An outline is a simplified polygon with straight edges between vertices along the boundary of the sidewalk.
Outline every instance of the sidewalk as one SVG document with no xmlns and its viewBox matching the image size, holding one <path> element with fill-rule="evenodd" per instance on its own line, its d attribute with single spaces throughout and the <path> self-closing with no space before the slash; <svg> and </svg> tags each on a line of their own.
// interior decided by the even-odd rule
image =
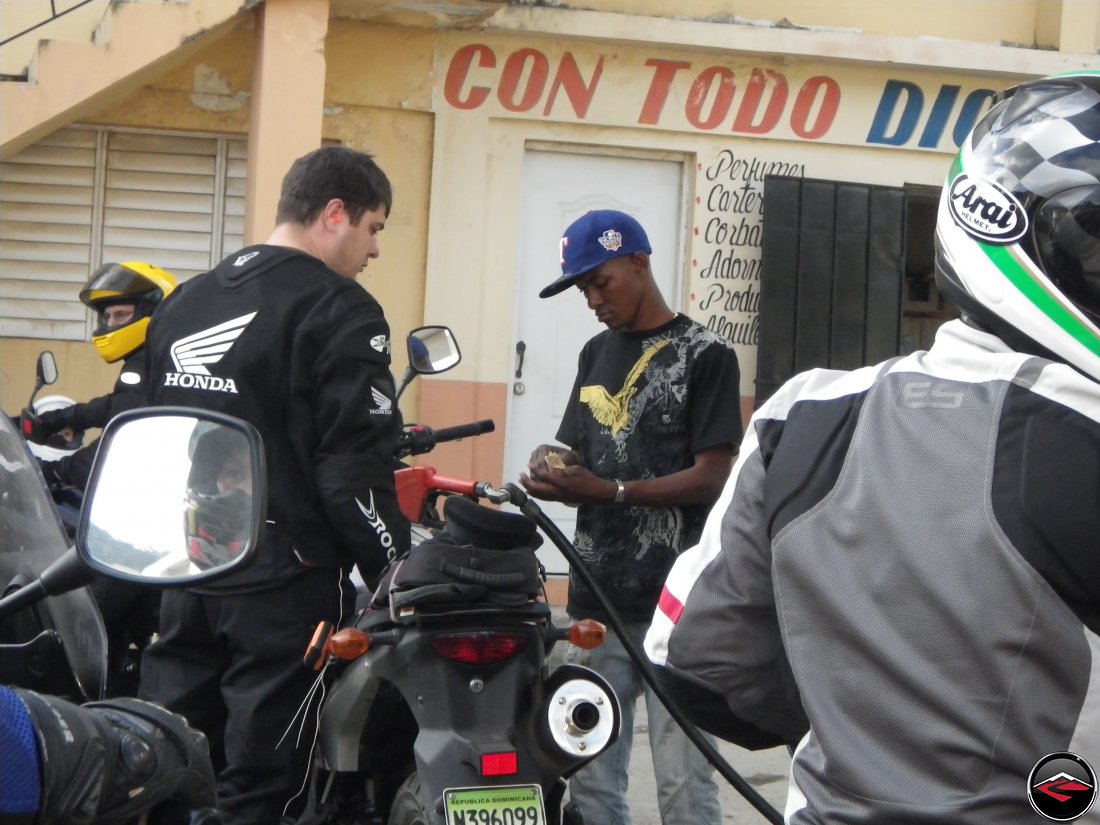
<svg viewBox="0 0 1100 825">
<path fill-rule="evenodd" d="M 790 760 L 787 750 L 783 747 L 761 751 L 751 752 L 725 742 L 719 742 L 719 752 L 741 776 L 771 804 L 782 812 L 785 804 Z M 634 730 L 634 743 L 629 774 L 630 782 L 628 797 L 632 818 L 632 825 L 660 825 L 648 738 L 647 720 L 643 701 L 637 706 Z M 763 825 L 768 821 L 720 776 L 716 774 L 724 825 Z"/>
</svg>

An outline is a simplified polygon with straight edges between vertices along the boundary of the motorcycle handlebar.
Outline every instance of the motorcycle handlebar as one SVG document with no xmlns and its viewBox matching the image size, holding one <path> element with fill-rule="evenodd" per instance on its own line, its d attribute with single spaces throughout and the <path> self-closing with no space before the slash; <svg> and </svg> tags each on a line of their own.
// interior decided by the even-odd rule
<svg viewBox="0 0 1100 825">
<path fill-rule="evenodd" d="M 474 422 L 434 430 L 437 443 L 471 437 L 495 431 L 495 423 L 491 420 L 482 420 Z"/>
<path fill-rule="evenodd" d="M 481 420 L 475 422 L 437 429 L 421 425 L 412 425 L 404 429 L 399 438 L 394 458 L 401 458 L 430 452 L 439 443 L 457 440 L 492 432 L 496 429 L 493 420 Z"/>
</svg>

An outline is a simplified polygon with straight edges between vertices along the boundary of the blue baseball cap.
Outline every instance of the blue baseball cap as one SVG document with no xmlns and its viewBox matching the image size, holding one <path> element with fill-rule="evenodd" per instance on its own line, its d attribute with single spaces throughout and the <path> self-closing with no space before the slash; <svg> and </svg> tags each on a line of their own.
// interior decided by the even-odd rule
<svg viewBox="0 0 1100 825">
<path fill-rule="evenodd" d="M 546 298 L 560 293 L 607 260 L 640 252 L 651 254 L 651 247 L 646 233 L 636 219 L 622 212 L 614 210 L 594 210 L 583 215 L 568 226 L 560 240 L 562 275 L 539 293 L 540 298 Z"/>
</svg>

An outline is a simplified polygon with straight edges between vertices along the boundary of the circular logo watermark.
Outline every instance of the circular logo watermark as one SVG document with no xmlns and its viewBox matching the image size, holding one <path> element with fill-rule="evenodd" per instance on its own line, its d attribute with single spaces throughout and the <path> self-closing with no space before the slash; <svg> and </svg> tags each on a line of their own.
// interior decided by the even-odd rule
<svg viewBox="0 0 1100 825">
<path fill-rule="evenodd" d="M 1028 779 L 1028 798 L 1034 810 L 1046 819 L 1057 822 L 1070 822 L 1082 816 L 1091 808 L 1096 796 L 1096 777 L 1090 765 L 1078 755 L 1068 752 L 1057 752 L 1045 756 L 1037 762 Z"/>
</svg>

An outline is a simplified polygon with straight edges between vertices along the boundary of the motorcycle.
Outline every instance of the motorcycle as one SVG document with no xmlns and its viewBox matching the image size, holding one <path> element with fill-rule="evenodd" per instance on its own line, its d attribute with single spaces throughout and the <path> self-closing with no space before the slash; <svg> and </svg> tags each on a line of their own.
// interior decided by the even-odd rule
<svg viewBox="0 0 1100 825">
<path fill-rule="evenodd" d="M 5 684 L 60 696 L 78 702 L 104 697 L 107 672 L 107 637 L 95 603 L 87 586 L 97 574 L 151 586 L 186 586 L 219 577 L 248 562 L 259 542 L 265 506 L 262 446 L 257 432 L 244 422 L 199 410 L 148 408 L 118 416 L 105 428 L 76 531 L 75 545 L 71 545 L 32 453 L 7 416 L 0 416 L 0 579 L 6 582 L 0 602 L 0 678 Z M 198 427 L 223 429 L 245 449 L 255 484 L 251 510 L 242 514 L 232 550 L 219 564 L 199 563 L 192 557 L 188 528 L 187 478 L 195 469 L 188 454 L 188 441 Z M 158 455 L 159 473 L 148 474 L 148 455 Z M 134 505 L 148 517 L 133 519 Z"/>
<path fill-rule="evenodd" d="M 389 568 L 349 626 L 339 629 L 322 623 L 309 645 L 303 661 L 319 671 L 318 689 L 324 691 L 315 747 L 302 796 L 303 812 L 283 819 L 295 825 L 443 825 L 554 825 L 574 821 L 563 805 L 567 777 L 617 739 L 621 716 L 614 692 L 599 674 L 577 665 L 550 666 L 551 649 L 561 640 L 592 648 L 606 639 L 602 624 L 588 620 L 567 628 L 557 628 L 541 591 L 545 576 L 533 552 L 541 542 L 529 517 L 486 508 L 476 502 L 488 494 L 488 485 L 445 476 L 422 464 L 397 468 L 394 476 L 401 509 L 415 526 L 413 549 Z M 404 430 L 394 458 L 403 459 L 430 452 L 437 444 L 493 431 L 491 420 L 439 429 L 415 425 Z M 426 372 L 435 364 L 457 364 L 457 346 L 448 332 L 438 333 L 429 359 L 417 362 L 410 338 L 410 370 Z"/>
<path fill-rule="evenodd" d="M 589 619 L 563 629 L 554 626 L 549 606 L 532 592 L 524 560 L 542 542 L 535 529 L 550 539 L 606 606 L 611 624 L 650 685 L 717 770 L 769 822 L 782 823 L 782 816 L 724 760 L 668 697 L 569 539 L 521 488 L 447 477 L 424 465 L 398 468 L 395 478 L 401 509 L 414 525 L 413 549 L 390 569 L 348 627 L 318 626 L 303 661 L 320 672 L 316 686 L 322 695 L 317 737 L 303 791 L 304 809 L 298 816 L 284 816 L 283 825 L 581 825 L 578 813 L 563 803 L 567 778 L 617 740 L 621 722 L 618 699 L 599 674 L 574 664 L 550 668 L 550 652 L 560 640 L 591 649 L 606 640 L 606 627 Z M 406 429 L 396 455 L 401 458 L 428 453 L 439 443 L 491 431 L 493 422 L 485 421 L 437 430 L 417 425 Z M 518 507 L 517 515 L 481 505 L 481 501 Z M 415 372 L 412 338 L 407 379 Z M 328 670 L 337 671 L 326 696 Z M 459 357 L 443 348 L 451 366 Z"/>
</svg>

